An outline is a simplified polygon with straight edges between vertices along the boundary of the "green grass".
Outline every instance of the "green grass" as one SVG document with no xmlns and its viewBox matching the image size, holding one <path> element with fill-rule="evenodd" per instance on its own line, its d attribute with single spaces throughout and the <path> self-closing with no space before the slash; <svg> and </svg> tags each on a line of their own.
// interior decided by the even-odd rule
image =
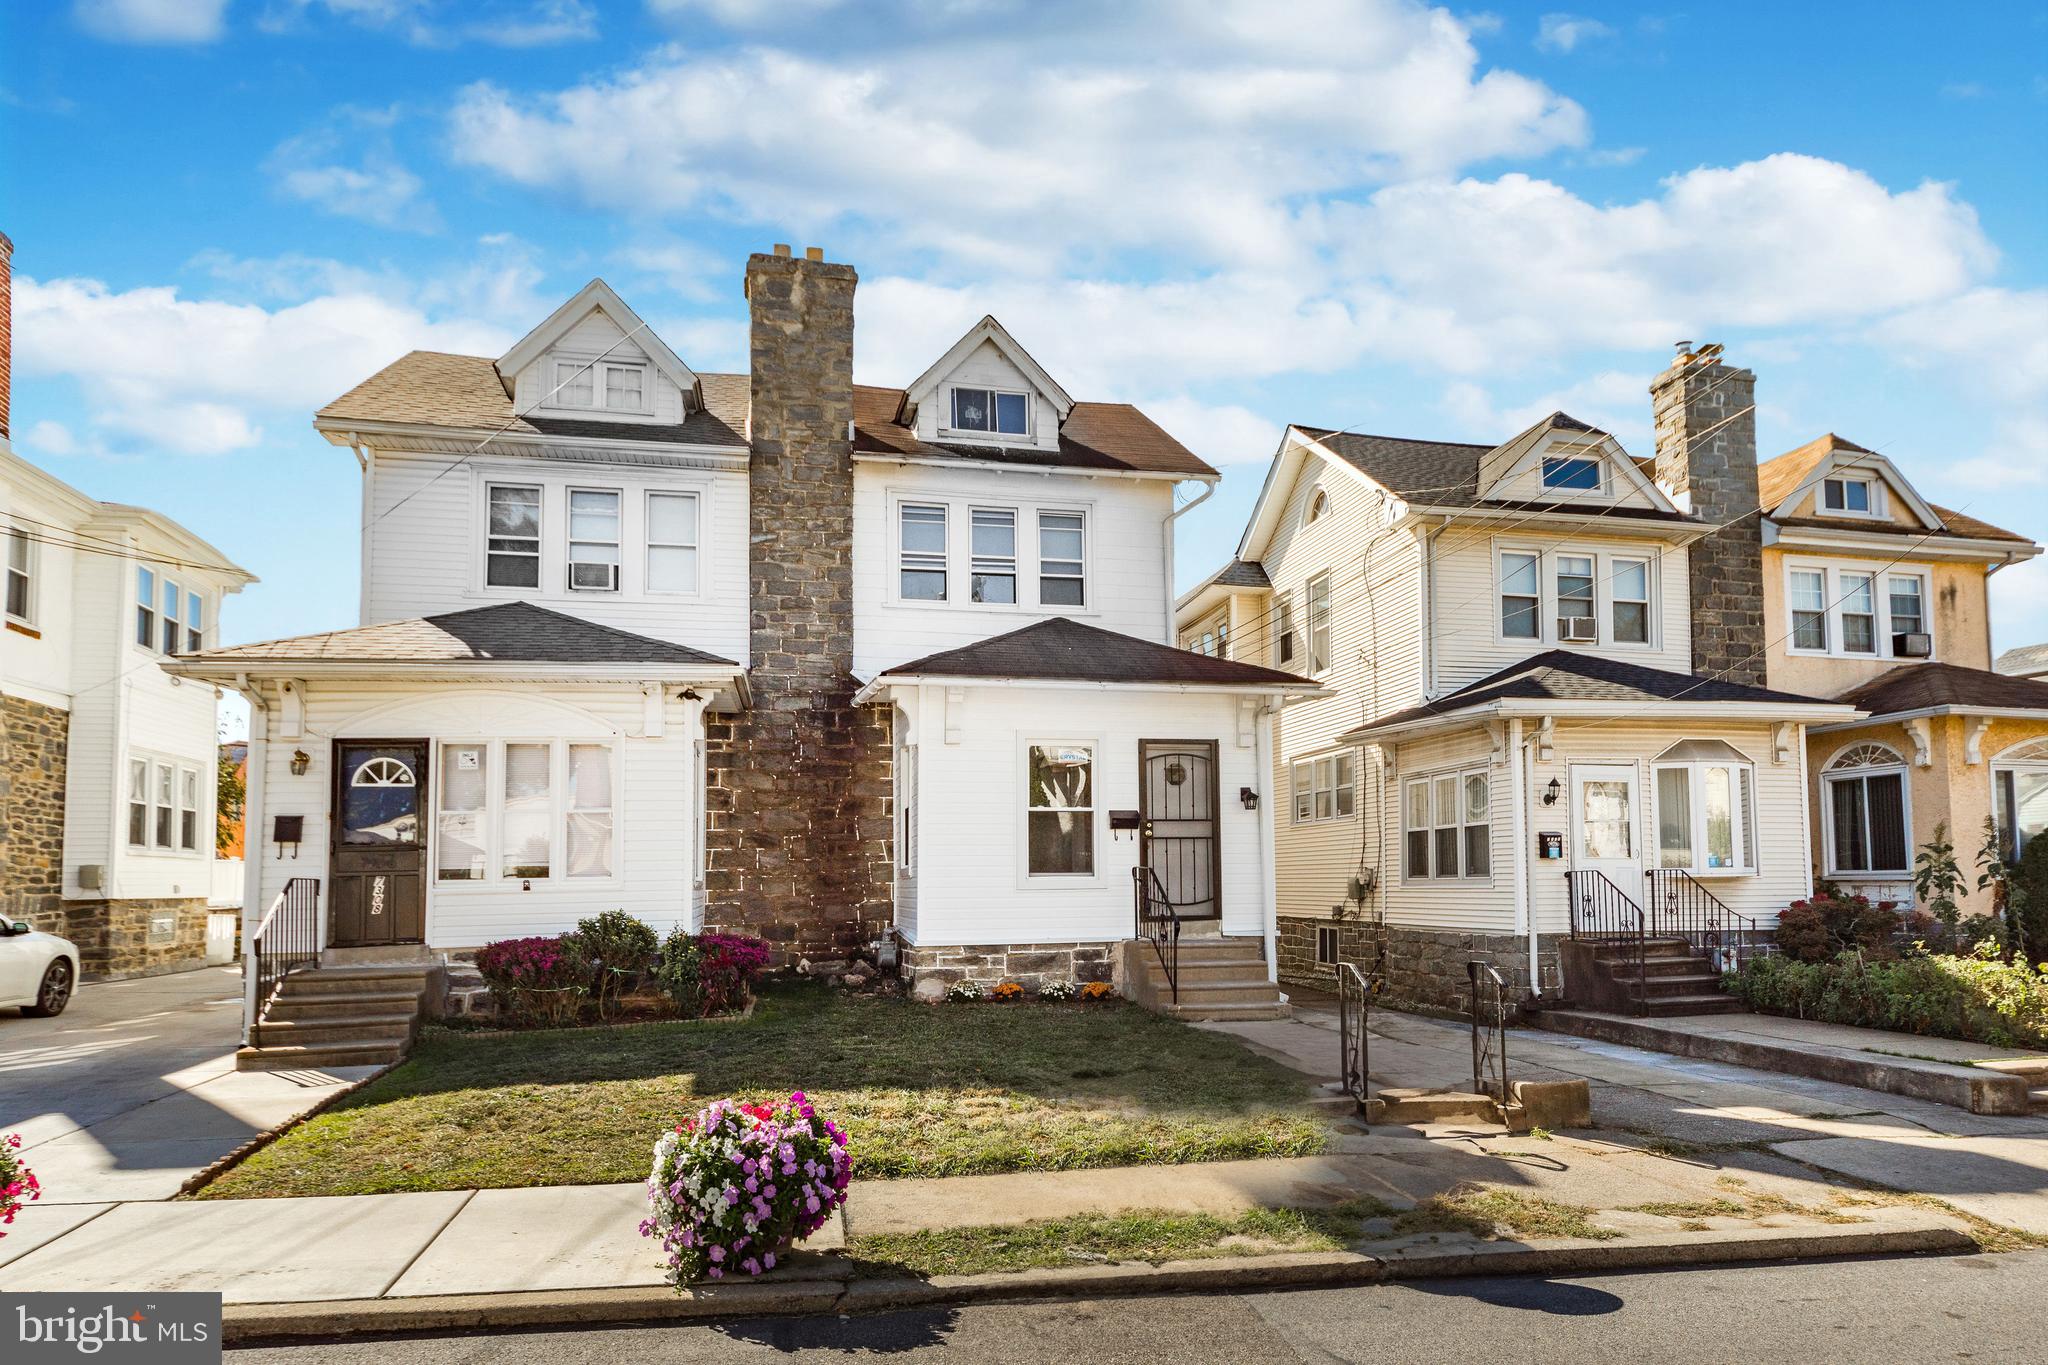
<svg viewBox="0 0 2048 1365">
<path fill-rule="evenodd" d="M 857 1178 L 936 1176 L 1313 1154 L 1325 1145 L 1328 1129 L 1304 1108 L 1308 1080 L 1216 1033 L 1200 1031 L 1132 1006 L 922 1005 L 797 988 L 766 995 L 747 1021 L 654 1023 L 627 1027 L 494 1033 L 429 1029 L 405 1064 L 258 1151 L 200 1192 L 201 1199 L 617 1182 L 644 1178 L 656 1134 L 712 1097 L 776 1099 L 802 1089 L 849 1131 Z"/>
<path fill-rule="evenodd" d="M 1624 1235 L 1590 1222 L 1594 1209 L 1505 1190 L 1477 1188 L 1456 1191 L 1426 1200 L 1395 1219 L 1396 1234 L 1432 1231 L 1456 1232 L 1487 1239 L 1504 1236 L 1608 1240 Z"/>
<path fill-rule="evenodd" d="M 1355 1236 L 1355 1219 L 1286 1209 L 1258 1209 L 1232 1217 L 1147 1210 L 1084 1215 L 1017 1225 L 957 1228 L 850 1238 L 847 1249 L 865 1276 L 900 1272 L 918 1276 L 973 1274 L 1109 1262 L 1160 1262 L 1216 1257 L 1341 1250 Z"/>
</svg>

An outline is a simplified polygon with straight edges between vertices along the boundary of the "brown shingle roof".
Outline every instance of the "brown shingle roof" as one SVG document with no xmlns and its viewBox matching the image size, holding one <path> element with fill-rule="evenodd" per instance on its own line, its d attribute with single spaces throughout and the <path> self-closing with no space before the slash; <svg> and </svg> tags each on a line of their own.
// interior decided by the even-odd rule
<svg viewBox="0 0 2048 1365">
<path fill-rule="evenodd" d="M 855 389 L 855 453 L 988 462 L 1039 467 L 1069 467 L 1177 474 L 1193 478 L 1216 477 L 1217 471 L 1190 451 L 1130 404 L 1075 402 L 1061 428 L 1057 452 L 1031 447 L 1004 447 L 922 441 L 909 424 L 904 390 L 857 385 Z"/>
<path fill-rule="evenodd" d="M 1793 450 L 1760 464 L 1758 472 L 1760 500 L 1766 510 L 1777 506 L 1794 493 L 1826 457 L 1837 451 L 1871 455 L 1877 452 L 1829 432 Z M 1929 502 L 1929 506 L 1944 525 L 1933 535 L 1969 539 L 1990 539 L 2029 543 L 2028 538 L 1962 513 Z M 1777 524 L 1895 535 L 1913 539 L 1930 533 L 1923 529 L 1880 520 L 1808 516 L 1775 518 Z"/>
<path fill-rule="evenodd" d="M 1052 618 L 982 642 L 938 653 L 885 670 L 883 676 L 934 676 L 1031 680 L 1272 686 L 1280 683 L 1312 688 L 1310 681 L 1282 671 L 1186 651 L 1061 618 Z"/>
<path fill-rule="evenodd" d="M 420 618 L 214 649 L 185 657 L 192 662 L 438 664 L 472 662 L 575 664 L 696 664 L 738 667 L 731 661 L 700 650 L 604 626 L 521 601 Z"/>
<path fill-rule="evenodd" d="M 2048 710 L 2048 682 L 1943 663 L 1922 663 L 1897 667 L 1845 695 L 1841 698 L 1876 717 L 1941 707 Z"/>
</svg>

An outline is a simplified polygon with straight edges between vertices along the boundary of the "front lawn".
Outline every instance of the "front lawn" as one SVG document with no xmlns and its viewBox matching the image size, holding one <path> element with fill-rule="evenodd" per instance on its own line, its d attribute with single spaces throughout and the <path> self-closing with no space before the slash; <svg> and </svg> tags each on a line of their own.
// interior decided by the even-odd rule
<svg viewBox="0 0 2048 1365">
<path fill-rule="evenodd" d="M 408 1062 L 257 1152 L 198 1193 L 204 1199 L 617 1182 L 645 1178 L 656 1134 L 710 1098 L 732 1096 L 765 1101 L 802 1089 L 849 1130 L 857 1179 L 936 1176 L 1313 1154 L 1325 1144 L 1326 1128 L 1306 1109 L 1308 1080 L 1218 1034 L 1198 1030 L 1132 1006 L 922 1005 L 794 987 L 764 996 L 751 1019 L 515 1033 L 425 1032 Z"/>
</svg>

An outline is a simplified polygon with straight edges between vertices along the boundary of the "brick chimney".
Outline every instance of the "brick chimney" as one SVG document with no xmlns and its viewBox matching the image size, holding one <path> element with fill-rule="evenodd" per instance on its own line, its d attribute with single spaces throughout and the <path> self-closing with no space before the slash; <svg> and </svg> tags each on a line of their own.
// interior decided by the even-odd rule
<svg viewBox="0 0 2048 1365">
<path fill-rule="evenodd" d="M 707 845 L 707 923 L 761 935 L 789 956 L 842 957 L 880 936 L 889 920 L 893 871 L 889 727 L 882 709 L 853 707 L 852 515 L 853 309 L 857 272 L 811 248 L 799 259 L 779 244 L 773 253 L 750 256 L 744 281 L 750 314 L 750 707 L 728 719 L 713 718 L 707 751 L 711 829 Z"/>
<path fill-rule="evenodd" d="M 11 382 L 11 258 L 14 244 L 4 232 L 0 232 L 0 440 L 6 440 L 10 434 Z"/>
<path fill-rule="evenodd" d="M 1689 501 L 1691 513 L 1718 528 L 1688 548 L 1693 673 L 1760 687 L 1765 684 L 1762 542 L 1754 403 L 1755 374 L 1723 363 L 1718 345 L 1696 348 L 1688 341 L 1677 343 L 1677 358 L 1650 384 L 1655 434 L 1655 472 L 1660 483 Z"/>
</svg>

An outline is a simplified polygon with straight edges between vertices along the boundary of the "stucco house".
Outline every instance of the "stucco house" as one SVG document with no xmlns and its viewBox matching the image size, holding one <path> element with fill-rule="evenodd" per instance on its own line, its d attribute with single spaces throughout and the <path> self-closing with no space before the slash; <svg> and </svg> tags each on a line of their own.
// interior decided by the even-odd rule
<svg viewBox="0 0 2048 1365">
<path fill-rule="evenodd" d="M 790 960 L 844 957 L 893 938 L 913 979 L 1108 979 L 1134 929 L 1133 868 L 1158 868 L 1176 916 L 1244 941 L 1271 1006 L 1268 743 L 1273 712 L 1315 687 L 1285 670 L 1189 655 L 1170 646 L 1174 490 L 1218 475 L 1134 407 L 1075 399 L 990 317 L 900 389 L 854 384 L 853 269 L 781 248 L 747 261 L 750 372 L 699 373 L 602 281 L 592 281 L 501 357 L 410 353 L 320 410 L 315 427 L 362 468 L 362 621 L 355 629 L 206 651 L 172 666 L 250 697 L 248 914 L 315 900 L 320 957 L 462 954 L 496 938 L 563 931 L 591 912 L 623 907 L 656 926 L 757 932 Z"/>
<path fill-rule="evenodd" d="M 207 960 L 207 901 L 215 862 L 216 689 L 168 674 L 159 665 L 213 644 L 221 601 L 256 580 L 205 540 L 150 509 L 93 499 L 15 453 L 8 438 L 11 327 L 0 325 L 0 536 L 6 551 L 4 616 L 0 629 L 0 919 L 24 921 L 77 942 L 82 973 L 91 979 L 144 975 L 196 966 Z M 11 243 L 0 235 L 0 321 L 9 318 Z"/>
</svg>

